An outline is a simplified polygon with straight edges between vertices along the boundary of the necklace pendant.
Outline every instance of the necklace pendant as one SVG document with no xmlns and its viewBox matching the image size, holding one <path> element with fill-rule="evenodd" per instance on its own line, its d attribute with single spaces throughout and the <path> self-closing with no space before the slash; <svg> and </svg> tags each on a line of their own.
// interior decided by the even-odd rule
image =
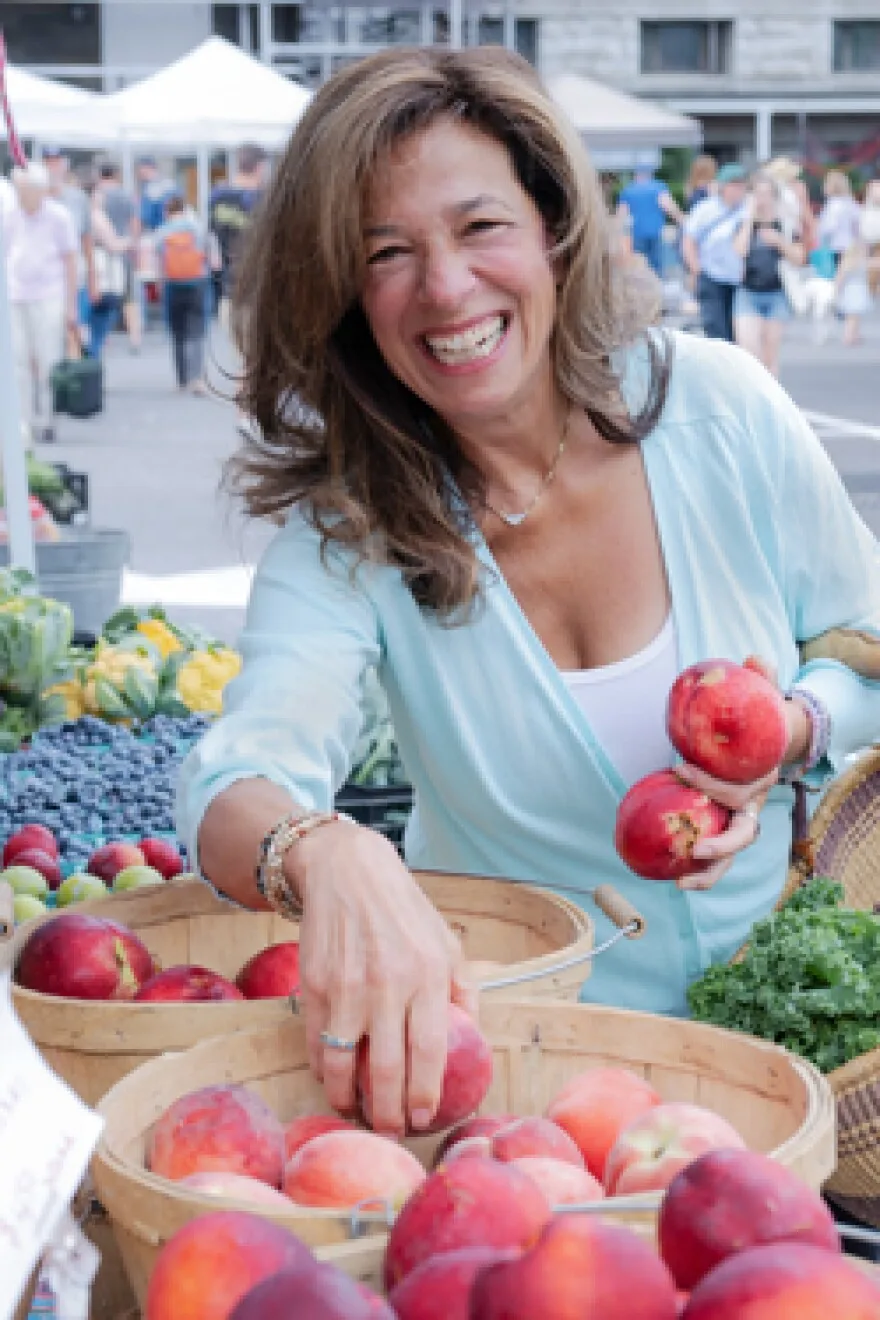
<svg viewBox="0 0 880 1320">
<path fill-rule="evenodd" d="M 502 513 L 501 516 L 506 525 L 512 527 L 518 527 L 525 519 L 530 511 L 528 509 L 519 513 L 513 514 Z"/>
</svg>

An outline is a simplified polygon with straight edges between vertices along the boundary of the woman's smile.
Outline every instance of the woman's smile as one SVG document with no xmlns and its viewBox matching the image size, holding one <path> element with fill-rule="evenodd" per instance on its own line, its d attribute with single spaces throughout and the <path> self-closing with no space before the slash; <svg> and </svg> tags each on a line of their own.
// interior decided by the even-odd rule
<svg viewBox="0 0 880 1320">
<path fill-rule="evenodd" d="M 420 341 L 426 353 L 441 371 L 461 374 L 485 369 L 496 361 L 503 348 L 511 321 L 510 314 L 498 313 L 478 318 L 466 325 L 451 329 L 423 333 Z"/>
</svg>

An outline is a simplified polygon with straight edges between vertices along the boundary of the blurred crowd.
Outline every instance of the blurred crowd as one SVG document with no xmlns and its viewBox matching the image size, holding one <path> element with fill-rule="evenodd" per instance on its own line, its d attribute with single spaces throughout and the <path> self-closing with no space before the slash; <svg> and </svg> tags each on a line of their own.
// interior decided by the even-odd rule
<svg viewBox="0 0 880 1320">
<path fill-rule="evenodd" d="M 229 178 L 213 187 L 205 225 L 174 180 L 162 174 L 154 156 L 146 155 L 136 161 L 134 189 L 125 189 L 118 164 L 110 160 L 97 161 L 86 170 L 73 170 L 62 148 L 43 147 L 40 161 L 13 170 L 9 180 L 0 180 L 0 212 L 25 441 L 54 441 L 52 372 L 59 362 L 83 356 L 100 361 L 109 332 L 121 327 L 134 354 L 140 350 L 145 325 L 152 315 L 161 319 L 167 328 L 177 389 L 197 396 L 206 393 L 204 374 L 205 344 L 210 320 L 216 316 L 227 324 L 231 276 L 237 246 L 266 184 L 269 160 L 261 146 L 243 145 Z"/>
<path fill-rule="evenodd" d="M 674 249 L 704 335 L 739 343 L 778 375 L 780 343 L 791 316 L 811 317 L 817 342 L 825 342 L 839 321 L 844 345 L 859 344 L 863 318 L 880 294 L 880 179 L 869 180 L 860 199 L 855 196 L 847 173 L 832 168 L 823 177 L 821 202 L 813 204 L 799 162 L 780 156 L 750 172 L 736 162 L 718 167 L 712 156 L 700 155 L 693 162 L 684 190 L 683 206 L 676 202 L 666 185 L 649 171 L 637 172 L 632 182 L 621 189 L 617 204 L 624 252 L 632 259 L 644 261 L 662 281 L 669 273 L 664 236 L 675 226 Z"/>
</svg>

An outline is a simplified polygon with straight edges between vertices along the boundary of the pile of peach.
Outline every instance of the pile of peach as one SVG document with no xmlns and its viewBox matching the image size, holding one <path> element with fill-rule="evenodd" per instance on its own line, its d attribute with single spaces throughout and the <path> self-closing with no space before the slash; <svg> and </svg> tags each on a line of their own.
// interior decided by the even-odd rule
<svg viewBox="0 0 880 1320">
<path fill-rule="evenodd" d="M 160 1118 L 149 1137 L 146 1158 L 150 1171 L 199 1190 L 252 1203 L 252 1213 L 221 1211 L 192 1220 L 164 1246 L 150 1283 L 145 1320 L 281 1320 L 294 1315 L 314 1320 L 536 1320 L 763 1320 L 878 1320 L 880 1289 L 841 1257 L 835 1226 L 821 1198 L 771 1159 L 747 1150 L 740 1136 L 720 1117 L 691 1104 L 665 1103 L 643 1079 L 620 1068 L 582 1072 L 561 1090 L 542 1117 L 482 1116 L 469 1119 L 444 1136 L 429 1174 L 403 1145 L 333 1115 L 305 1115 L 283 1125 L 262 1100 L 242 1086 L 209 1087 L 181 1098 Z M 259 1207 L 375 1208 L 377 1200 L 397 1211 L 384 1255 L 385 1302 L 316 1257 L 279 1223 L 259 1218 Z M 637 1234 L 599 1218 L 603 1195 L 666 1189 L 659 1219 L 659 1253 Z"/>
</svg>

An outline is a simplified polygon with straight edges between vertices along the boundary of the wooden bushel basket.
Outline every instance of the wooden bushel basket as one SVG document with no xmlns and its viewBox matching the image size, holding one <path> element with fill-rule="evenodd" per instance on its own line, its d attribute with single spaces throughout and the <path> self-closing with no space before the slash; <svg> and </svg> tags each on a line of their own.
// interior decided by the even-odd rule
<svg viewBox="0 0 880 1320">
<path fill-rule="evenodd" d="M 21 1021 L 49 1064 L 88 1104 L 95 1104 L 113 1084 L 149 1057 L 171 1050 L 181 1050 L 215 1036 L 285 1021 L 292 1011 L 288 999 L 211 1003 L 143 1003 L 70 1000 L 39 994 L 13 986 L 13 1002 Z M 575 1000 L 590 970 L 589 956 L 593 943 L 593 925 L 588 915 L 566 899 L 525 885 L 487 878 L 424 872 L 415 876 L 459 937 L 481 983 L 514 976 L 523 983 L 485 992 L 503 998 L 549 997 Z M 298 927 L 274 914 L 244 911 L 220 899 L 209 887 L 196 880 L 184 880 L 76 905 L 75 912 L 114 919 L 135 930 L 163 967 L 186 963 L 202 964 L 232 979 L 252 955 L 271 944 L 298 938 Z M 37 923 L 52 918 L 51 914 L 21 926 L 0 956 L 0 966 L 16 962 L 19 949 Z"/>
<path fill-rule="evenodd" d="M 771 1153 L 818 1189 L 834 1167 L 834 1101 L 827 1082 L 808 1064 L 773 1045 L 709 1026 L 622 1010 L 552 1001 L 488 1002 L 482 1004 L 481 1023 L 494 1051 L 494 1081 L 482 1107 L 485 1112 L 541 1114 L 560 1087 L 577 1073 L 592 1066 L 621 1065 L 646 1076 L 665 1099 L 695 1102 L 716 1110 L 734 1124 L 751 1147 Z M 264 1098 L 284 1122 L 299 1114 L 328 1111 L 321 1087 L 308 1070 L 303 1022 L 292 1018 L 285 1023 L 204 1043 L 184 1053 L 153 1059 L 115 1085 L 98 1108 L 107 1123 L 91 1168 L 97 1192 L 109 1215 L 134 1290 L 141 1303 L 159 1249 L 181 1225 L 213 1208 L 243 1206 L 235 1201 L 198 1195 L 144 1169 L 144 1154 L 151 1127 L 170 1104 L 183 1095 L 211 1083 L 243 1083 Z M 381 1214 L 363 1214 L 354 1225 L 351 1213 L 298 1208 L 277 1212 L 247 1207 L 286 1226 L 354 1273 L 369 1279 L 388 1223 Z M 602 1213 L 652 1232 L 660 1197 L 654 1196 L 647 1210 L 629 1211 L 625 1198 L 607 1201 Z M 416 1137 L 407 1144 L 428 1164 L 441 1137 Z M 353 1229 L 380 1235 L 377 1242 L 351 1240 Z"/>
</svg>

